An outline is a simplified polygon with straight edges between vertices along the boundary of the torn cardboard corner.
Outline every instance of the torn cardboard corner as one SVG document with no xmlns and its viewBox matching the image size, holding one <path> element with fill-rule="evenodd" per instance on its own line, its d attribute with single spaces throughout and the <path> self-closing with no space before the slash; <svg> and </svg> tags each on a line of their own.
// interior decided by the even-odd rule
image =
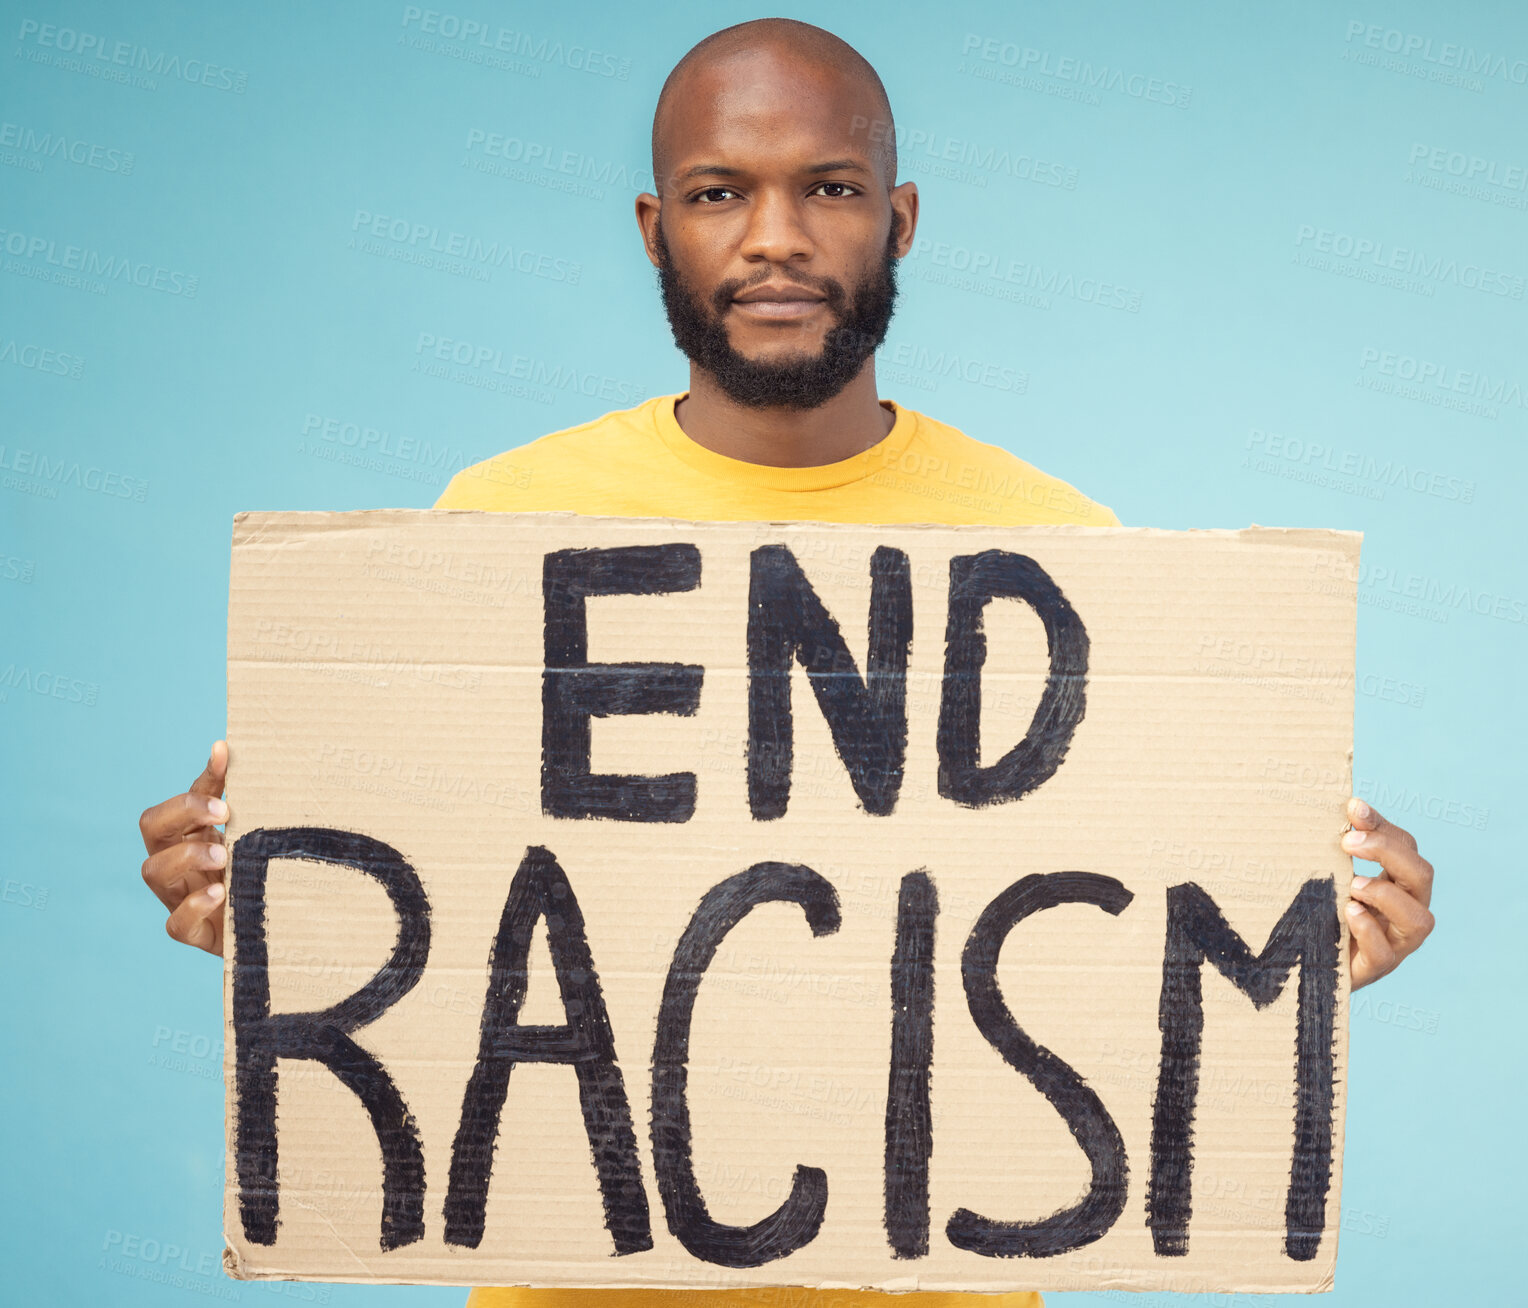
<svg viewBox="0 0 1528 1308">
<path fill-rule="evenodd" d="M 1351 865 L 1338 846 L 1350 784 L 1358 536 L 1339 532 L 712 524 L 572 516 L 389 511 L 243 514 L 235 521 L 229 635 L 229 846 L 226 1236 L 239 1277 L 597 1287 L 1289 1291 L 1330 1289 L 1336 1257 L 1347 1043 L 1343 916 Z"/>
</svg>

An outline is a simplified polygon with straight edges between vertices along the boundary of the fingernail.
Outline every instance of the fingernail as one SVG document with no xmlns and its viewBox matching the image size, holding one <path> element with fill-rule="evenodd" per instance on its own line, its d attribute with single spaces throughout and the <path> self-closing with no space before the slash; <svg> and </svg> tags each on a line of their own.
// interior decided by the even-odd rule
<svg viewBox="0 0 1528 1308">
<path fill-rule="evenodd" d="M 1367 833 L 1362 831 L 1354 830 L 1347 833 L 1343 838 L 1343 843 L 1345 847 L 1350 849 L 1355 848 L 1363 844 L 1367 837 Z"/>
<path fill-rule="evenodd" d="M 1353 813 L 1356 820 L 1365 821 L 1369 819 L 1372 815 L 1372 811 L 1368 805 L 1362 800 L 1355 800 L 1353 807 Z"/>
<path fill-rule="evenodd" d="M 208 805 L 209 813 L 217 823 L 224 821 L 228 818 L 228 809 L 226 803 L 220 799 L 210 799 Z"/>
<path fill-rule="evenodd" d="M 1351 881 L 1352 888 L 1356 890 L 1362 890 L 1370 884 L 1371 878 L 1364 876 L 1355 875 Z"/>
<path fill-rule="evenodd" d="M 213 882 L 206 888 L 209 901 L 215 904 L 219 902 L 224 898 L 225 888 L 221 883 Z"/>
<path fill-rule="evenodd" d="M 1346 908 L 1346 912 L 1349 917 L 1357 917 L 1362 916 L 1365 910 L 1363 906 L 1355 902 L 1349 902 Z"/>
<path fill-rule="evenodd" d="M 222 844 L 211 844 L 209 848 L 208 858 L 213 867 L 223 867 L 227 860 L 227 850 Z"/>
</svg>

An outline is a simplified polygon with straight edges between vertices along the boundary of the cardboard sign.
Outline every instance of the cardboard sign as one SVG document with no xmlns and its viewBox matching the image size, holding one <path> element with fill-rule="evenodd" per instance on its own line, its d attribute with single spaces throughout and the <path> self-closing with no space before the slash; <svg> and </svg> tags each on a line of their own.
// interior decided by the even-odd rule
<svg viewBox="0 0 1528 1308">
<path fill-rule="evenodd" d="M 849 526 L 386 511 L 242 514 L 235 520 L 229 644 L 226 1263 L 232 1276 L 547 1286 L 1316 1291 L 1332 1287 L 1337 1243 L 1346 1046 L 1345 806 L 1350 780 L 1358 535 L 1323 531 Z"/>
</svg>

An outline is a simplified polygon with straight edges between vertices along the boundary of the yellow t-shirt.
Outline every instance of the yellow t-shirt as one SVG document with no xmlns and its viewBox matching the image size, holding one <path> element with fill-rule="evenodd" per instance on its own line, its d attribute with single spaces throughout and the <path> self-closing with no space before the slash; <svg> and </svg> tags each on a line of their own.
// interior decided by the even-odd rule
<svg viewBox="0 0 1528 1308">
<path fill-rule="evenodd" d="M 889 401 L 881 402 L 896 417 L 890 433 L 874 447 L 843 461 L 822 466 L 786 468 L 752 464 L 715 453 L 689 439 L 673 416 L 678 395 L 667 395 L 550 435 L 460 471 L 441 494 L 435 508 L 507 511 L 568 511 L 595 514 L 704 520 L 803 520 L 838 522 L 1018 525 L 1060 523 L 1100 526 L 1120 525 L 1112 511 L 998 447 L 974 440 L 957 429 Z M 695 1291 L 478 1288 L 469 1297 L 468 1308 L 821 1308 L 1043 1308 L 1039 1295 L 1030 1292 L 978 1296 L 944 1293 L 890 1295 L 861 1291 L 806 1292 L 799 1289 Z"/>
</svg>

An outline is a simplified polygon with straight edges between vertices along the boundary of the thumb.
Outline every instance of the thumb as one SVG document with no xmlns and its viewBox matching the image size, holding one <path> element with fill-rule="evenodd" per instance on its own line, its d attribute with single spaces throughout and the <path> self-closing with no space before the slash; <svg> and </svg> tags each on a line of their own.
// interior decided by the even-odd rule
<svg viewBox="0 0 1528 1308">
<path fill-rule="evenodd" d="M 1354 829 L 1365 831 L 1374 831 L 1385 825 L 1386 820 L 1368 804 L 1355 795 L 1349 800 L 1347 810 L 1350 823 Z"/>
<path fill-rule="evenodd" d="M 190 787 L 190 793 L 219 798 L 224 794 L 228 757 L 227 741 L 220 739 L 213 744 L 206 767 Z"/>
</svg>

